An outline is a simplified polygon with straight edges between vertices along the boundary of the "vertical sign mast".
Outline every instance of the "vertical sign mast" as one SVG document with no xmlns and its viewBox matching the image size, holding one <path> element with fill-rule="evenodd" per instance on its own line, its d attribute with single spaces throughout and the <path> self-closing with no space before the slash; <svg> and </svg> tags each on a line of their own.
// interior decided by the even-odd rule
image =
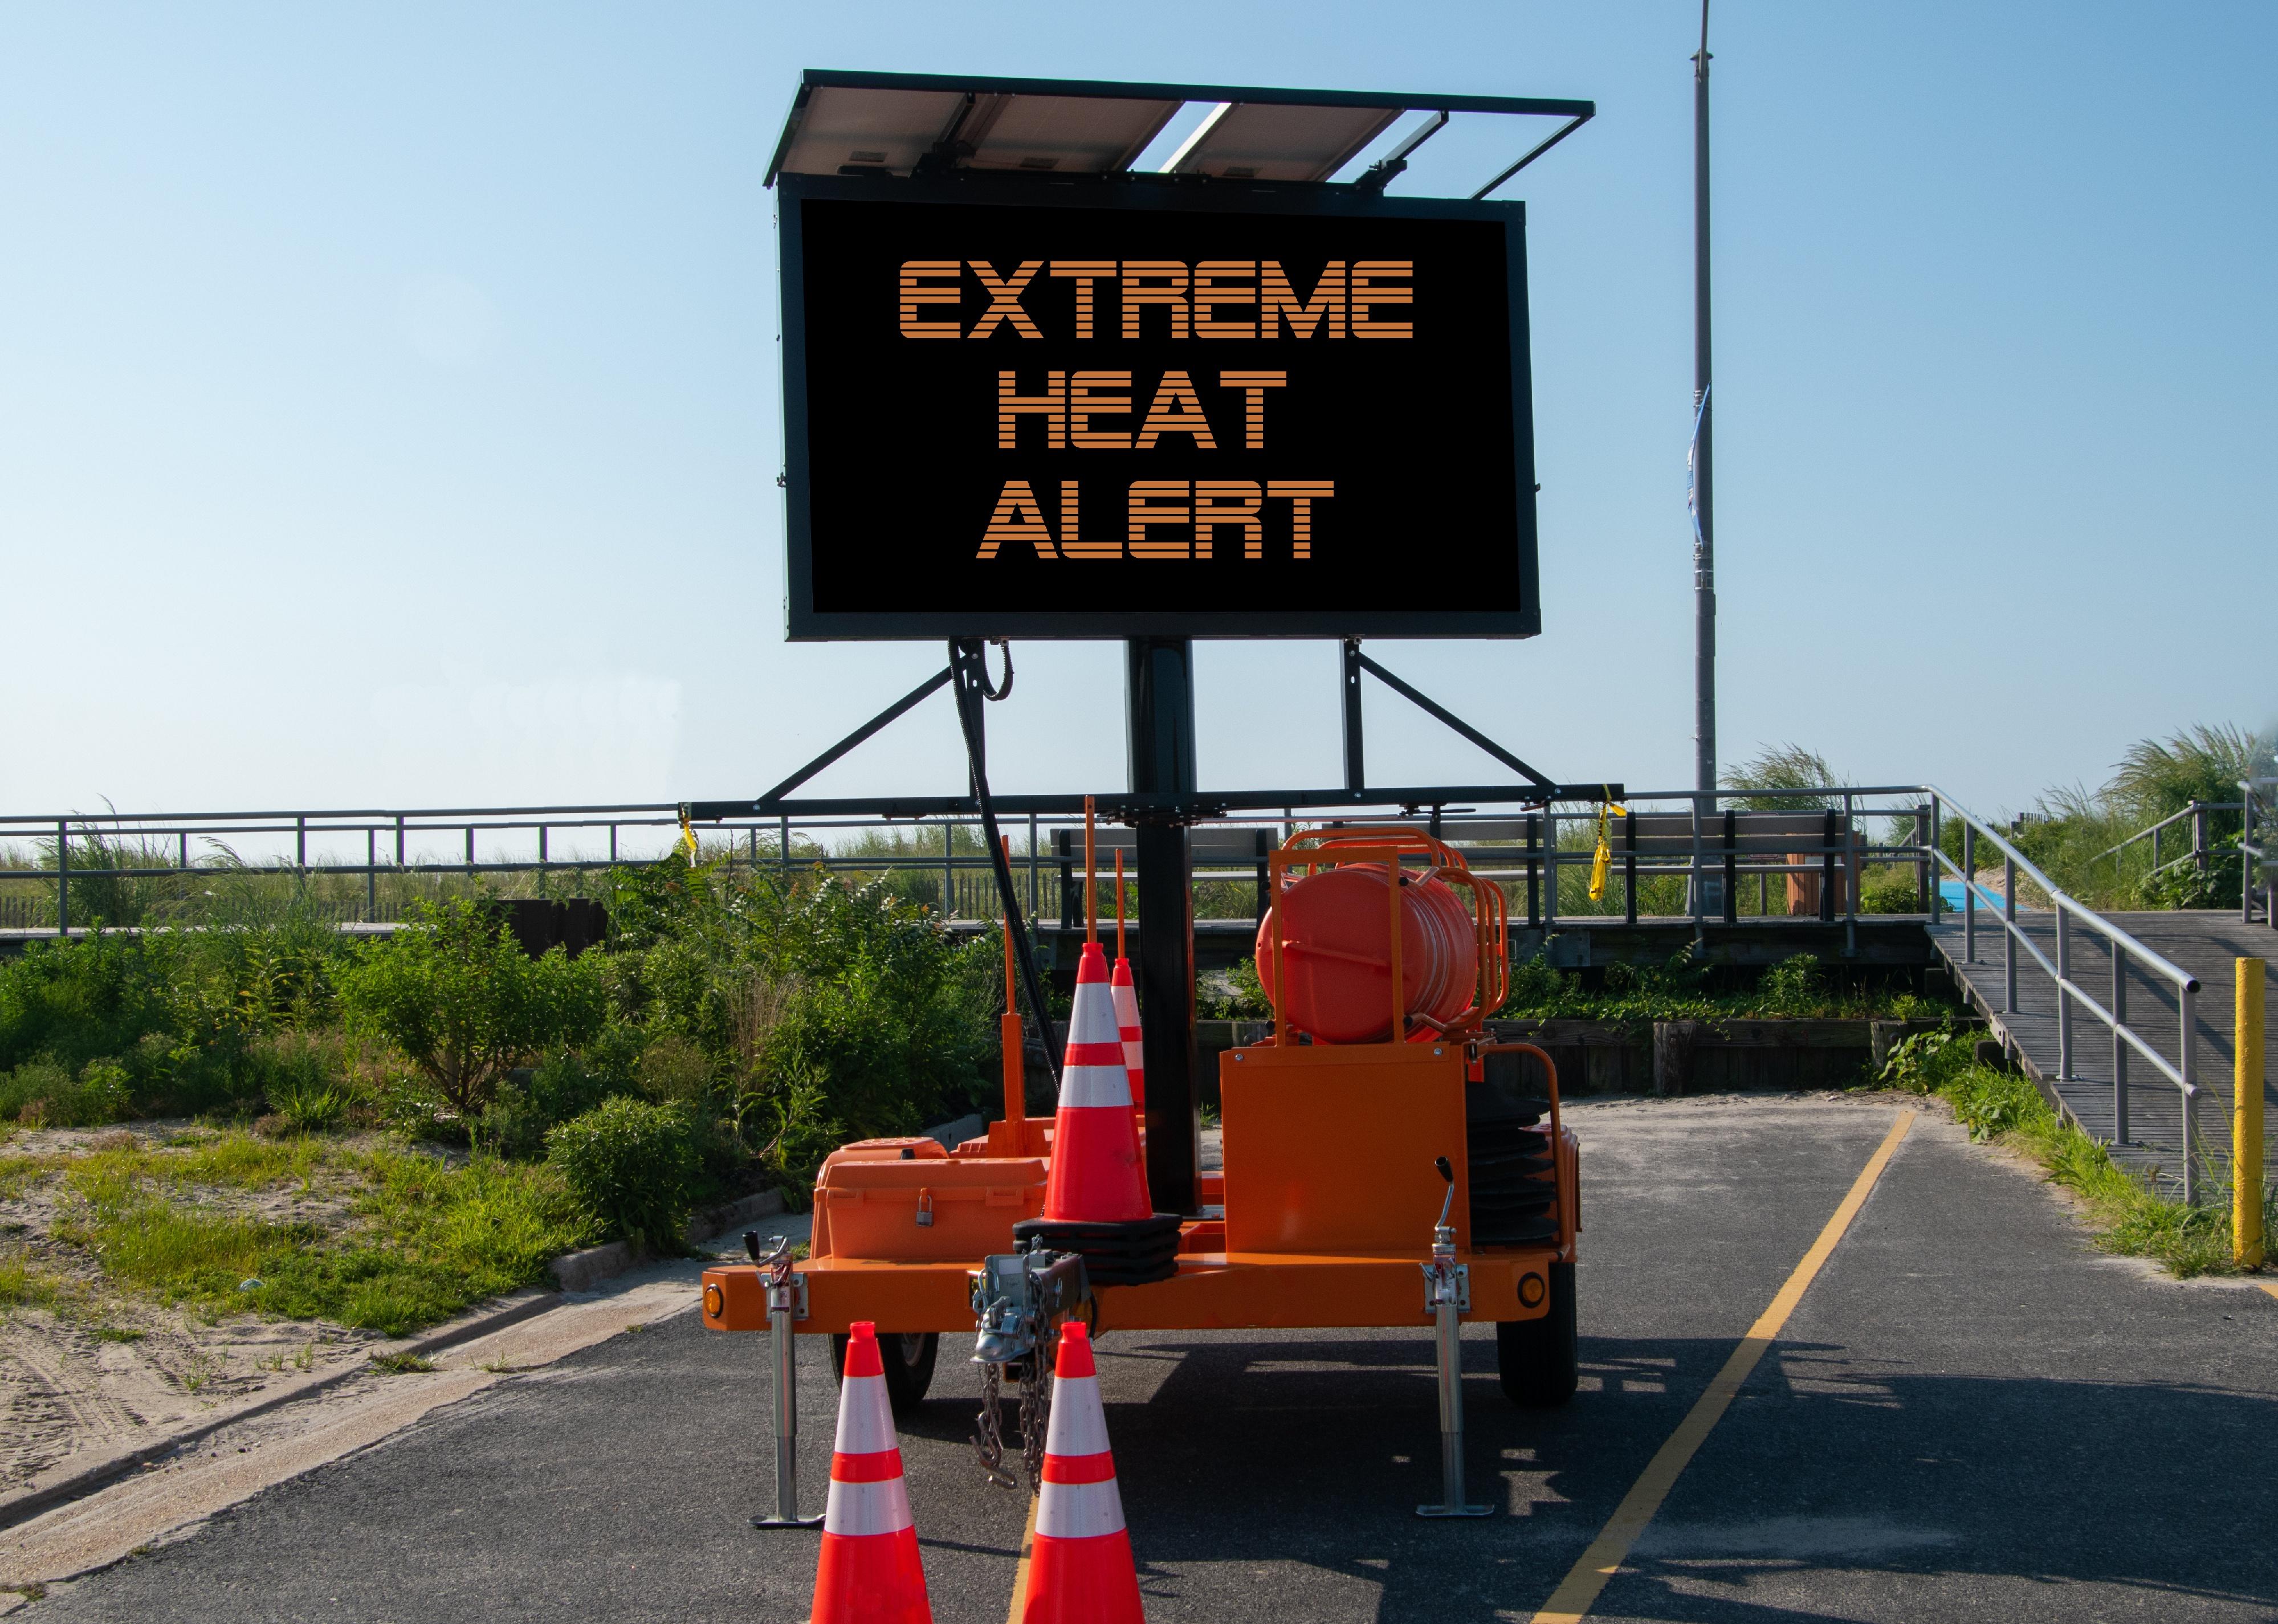
<svg viewBox="0 0 2278 1624">
<path fill-rule="evenodd" d="M 1695 700 L 1696 792 L 1706 797 L 1717 789 L 1716 726 L 1716 615 L 1714 579 L 1710 302 L 1709 54 L 1707 48 L 1708 0 L 1702 0 L 1701 46 L 1695 58 L 1695 311 L 1696 421 L 1693 433 L 1691 502 L 1695 539 L 1696 647 Z M 1704 801 L 1701 809 L 1705 817 L 1714 804 Z"/>
</svg>

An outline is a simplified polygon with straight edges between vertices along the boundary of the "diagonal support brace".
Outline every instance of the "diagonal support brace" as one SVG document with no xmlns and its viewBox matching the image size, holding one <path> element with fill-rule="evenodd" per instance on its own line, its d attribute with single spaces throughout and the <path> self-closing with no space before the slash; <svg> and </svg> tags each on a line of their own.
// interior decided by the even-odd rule
<svg viewBox="0 0 2278 1624">
<path fill-rule="evenodd" d="M 1348 659 L 1450 728 L 1525 778 L 1548 799 L 1557 799 L 1559 786 L 1474 728 L 1353 646 Z"/>
</svg>

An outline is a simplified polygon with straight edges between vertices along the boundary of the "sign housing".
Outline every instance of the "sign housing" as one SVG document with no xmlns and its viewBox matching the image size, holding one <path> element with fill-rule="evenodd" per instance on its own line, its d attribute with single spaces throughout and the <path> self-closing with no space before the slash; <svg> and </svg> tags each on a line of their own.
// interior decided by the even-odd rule
<svg viewBox="0 0 2278 1624">
<path fill-rule="evenodd" d="M 807 175 L 780 175 L 791 638 L 1530 636 L 1540 630 L 1523 204 L 1387 197 L 1368 188 L 1147 177 Z"/>
</svg>

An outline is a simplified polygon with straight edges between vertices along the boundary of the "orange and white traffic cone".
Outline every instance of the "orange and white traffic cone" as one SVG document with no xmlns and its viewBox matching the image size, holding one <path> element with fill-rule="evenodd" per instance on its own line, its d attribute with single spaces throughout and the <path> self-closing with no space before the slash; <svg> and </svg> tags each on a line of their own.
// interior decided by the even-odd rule
<svg viewBox="0 0 2278 1624">
<path fill-rule="evenodd" d="M 1111 989 L 1124 1055 L 1128 1090 L 1133 1098 L 1135 1111 L 1143 1117 L 1144 1086 L 1143 1038 L 1133 974 L 1128 959 L 1119 954 L 1112 972 Z"/>
<path fill-rule="evenodd" d="M 1141 1164 L 1132 1094 L 1105 959 L 1097 941 L 1082 947 L 1060 1086 L 1043 1216 L 1059 1222 L 1115 1223 L 1151 1218 L 1152 1209 Z"/>
<path fill-rule="evenodd" d="M 849 1326 L 833 1460 L 810 1624 L 931 1624 L 932 1619 L 874 1322 L 857 1322 Z"/>
<path fill-rule="evenodd" d="M 1112 974 L 1111 987 L 1123 1049 L 1129 1091 L 1137 1114 L 1143 1117 L 1144 1082 L 1143 1037 L 1133 974 L 1127 950 L 1122 852 L 1116 851 L 1117 944 L 1118 953 Z"/>
<path fill-rule="evenodd" d="M 1084 1323 L 1071 1320 L 1061 1330 L 1022 1624 L 1143 1624 L 1143 1611 L 1110 1448 L 1091 1348 Z"/>
</svg>

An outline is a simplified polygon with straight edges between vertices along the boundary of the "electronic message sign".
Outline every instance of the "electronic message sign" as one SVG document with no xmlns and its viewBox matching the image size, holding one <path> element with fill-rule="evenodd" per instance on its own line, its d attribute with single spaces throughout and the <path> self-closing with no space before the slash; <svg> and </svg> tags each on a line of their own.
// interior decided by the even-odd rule
<svg viewBox="0 0 2278 1624">
<path fill-rule="evenodd" d="M 790 636 L 795 639 L 951 637 L 1529 636 L 1540 629 L 1522 204 L 1382 198 L 1349 188 L 974 179 L 785 176 L 781 179 Z"/>
</svg>

